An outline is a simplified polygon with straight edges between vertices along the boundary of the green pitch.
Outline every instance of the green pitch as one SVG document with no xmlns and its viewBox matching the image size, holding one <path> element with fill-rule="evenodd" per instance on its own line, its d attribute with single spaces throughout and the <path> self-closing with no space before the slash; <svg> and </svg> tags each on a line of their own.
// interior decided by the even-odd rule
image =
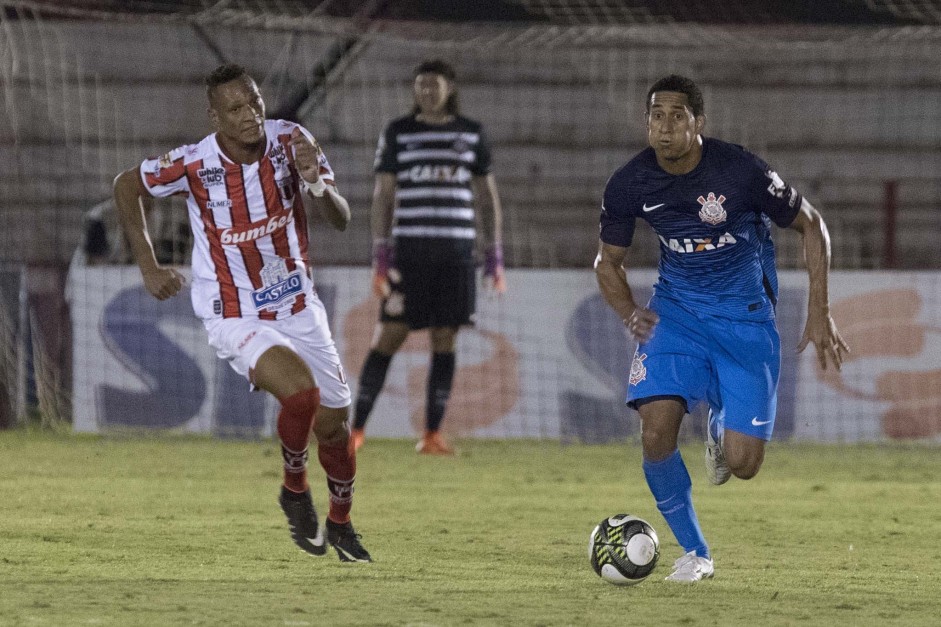
<svg viewBox="0 0 941 627">
<path fill-rule="evenodd" d="M 716 578 L 688 588 L 661 581 L 680 552 L 644 484 L 637 445 L 563 447 L 550 442 L 462 441 L 457 459 L 419 458 L 408 441 L 369 440 L 360 455 L 353 519 L 376 563 L 369 565 L 341 564 L 332 553 L 317 559 L 295 549 L 276 501 L 281 456 L 273 443 L 180 438 L 96 438 L 0 431 L 0 625 L 703 625 L 929 625 L 941 622 L 941 450 L 936 448 L 771 446 L 760 477 L 713 488 L 704 479 L 699 445 L 683 449 L 694 483 L 694 498 L 716 561 Z M 596 522 L 618 512 L 645 517 L 660 532 L 662 561 L 650 579 L 635 588 L 615 588 L 594 575 L 587 560 L 587 539 Z M 327 511 L 321 470 L 311 473 L 318 509 Z"/>
</svg>

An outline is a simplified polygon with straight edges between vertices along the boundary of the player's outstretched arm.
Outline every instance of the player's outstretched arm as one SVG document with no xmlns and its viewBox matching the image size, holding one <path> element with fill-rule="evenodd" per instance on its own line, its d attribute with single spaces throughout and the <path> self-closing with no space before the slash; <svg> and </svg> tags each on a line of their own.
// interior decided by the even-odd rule
<svg viewBox="0 0 941 627">
<path fill-rule="evenodd" d="M 174 269 L 161 266 L 157 261 L 147 228 L 145 215 L 152 207 L 152 198 L 141 194 L 139 179 L 140 175 L 136 167 L 120 173 L 114 180 L 113 193 L 119 221 L 135 260 L 141 272 L 145 287 L 157 299 L 164 300 L 173 296 L 179 292 L 183 284 L 183 277 Z"/>
<path fill-rule="evenodd" d="M 502 207 L 493 174 L 489 174 L 482 176 L 474 176 L 471 181 L 476 214 L 480 216 L 484 240 L 485 259 L 484 274 L 485 282 L 488 288 L 497 293 L 503 293 L 506 289 L 502 242 Z"/>
<path fill-rule="evenodd" d="M 350 208 L 346 200 L 338 191 L 334 185 L 329 185 L 320 177 L 320 162 L 322 154 L 322 150 L 316 141 L 312 141 L 301 132 L 299 128 L 294 128 L 289 141 L 294 150 L 296 167 L 304 183 L 302 187 L 307 195 L 314 203 L 321 215 L 337 230 L 344 231 L 348 225 L 351 218 Z"/>
<path fill-rule="evenodd" d="M 790 227 L 802 234 L 805 261 L 809 277 L 808 315 L 803 335 L 797 350 L 801 353 L 808 343 L 814 343 L 821 368 L 826 369 L 829 361 L 839 370 L 844 360 L 844 355 L 851 350 L 840 335 L 830 314 L 828 283 L 831 254 L 829 233 L 820 213 L 804 198 L 801 208 Z"/>
<path fill-rule="evenodd" d="M 656 313 L 649 309 L 636 305 L 626 277 L 625 264 L 627 248 L 608 244 L 599 240 L 599 251 L 594 264 L 600 290 L 606 301 L 621 318 L 633 338 L 639 342 L 644 342 L 653 337 L 654 329 L 659 319 Z"/>
</svg>

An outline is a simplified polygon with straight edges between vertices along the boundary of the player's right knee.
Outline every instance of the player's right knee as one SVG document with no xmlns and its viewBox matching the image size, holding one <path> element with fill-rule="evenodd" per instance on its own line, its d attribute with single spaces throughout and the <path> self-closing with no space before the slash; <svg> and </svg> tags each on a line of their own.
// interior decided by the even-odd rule
<svg viewBox="0 0 941 627">
<path fill-rule="evenodd" d="M 316 387 L 311 387 L 280 399 L 283 409 L 291 414 L 300 416 L 307 415 L 313 417 L 320 405 L 320 390 Z"/>
<path fill-rule="evenodd" d="M 764 451 L 763 447 L 749 447 L 743 448 L 726 446 L 725 453 L 726 460 L 732 473 L 736 478 L 746 480 L 754 478 L 758 473 L 762 465 L 764 457 Z"/>
<path fill-rule="evenodd" d="M 260 356 L 250 374 L 250 379 L 256 386 L 269 392 L 281 400 L 317 386 L 309 367 L 297 353 L 289 347 L 278 345 L 268 349 Z"/>
<path fill-rule="evenodd" d="M 754 478 L 760 469 L 760 464 L 756 465 L 738 466 L 734 466 L 730 464 L 729 467 L 733 475 L 738 479 L 747 480 Z"/>
<path fill-rule="evenodd" d="M 727 464 L 734 475 L 741 479 L 749 479 L 755 476 L 760 469 L 764 459 L 765 447 L 765 442 L 759 438 L 741 433 L 727 428 L 725 432 L 723 450 Z"/>
<path fill-rule="evenodd" d="M 739 479 L 744 480 L 749 480 L 755 477 L 758 473 L 758 469 L 750 469 L 743 471 L 737 471 L 733 470 L 733 474 Z"/>
</svg>

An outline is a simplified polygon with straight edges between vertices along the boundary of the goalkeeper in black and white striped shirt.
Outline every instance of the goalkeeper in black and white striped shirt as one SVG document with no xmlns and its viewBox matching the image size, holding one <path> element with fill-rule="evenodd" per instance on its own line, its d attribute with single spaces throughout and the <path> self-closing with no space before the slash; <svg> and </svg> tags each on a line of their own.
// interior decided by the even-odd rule
<svg viewBox="0 0 941 627">
<path fill-rule="evenodd" d="M 391 360 L 412 330 L 429 329 L 432 353 L 428 383 L 425 432 L 416 449 L 423 454 L 451 455 L 454 451 L 439 433 L 455 373 L 455 347 L 459 327 L 473 323 L 476 299 L 475 252 L 478 224 L 485 254 L 484 277 L 489 287 L 499 293 L 505 290 L 501 234 L 501 207 L 491 166 L 491 151 L 479 122 L 460 116 L 454 70 L 447 62 L 432 60 L 421 63 L 414 72 L 414 111 L 389 123 L 379 140 L 375 166 L 376 175 L 372 209 L 372 230 L 374 238 L 374 292 L 382 298 L 379 329 L 360 376 L 352 440 L 357 448 L 365 442 L 364 427 L 384 382 Z"/>
</svg>

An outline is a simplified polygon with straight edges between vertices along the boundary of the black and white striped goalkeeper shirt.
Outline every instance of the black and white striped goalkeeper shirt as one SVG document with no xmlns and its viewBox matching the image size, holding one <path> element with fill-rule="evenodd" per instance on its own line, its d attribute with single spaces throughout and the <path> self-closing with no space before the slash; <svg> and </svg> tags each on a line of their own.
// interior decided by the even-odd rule
<svg viewBox="0 0 941 627">
<path fill-rule="evenodd" d="M 476 232 L 471 177 L 488 175 L 491 167 L 490 148 L 478 122 L 459 116 L 447 124 L 433 125 L 416 120 L 413 114 L 391 121 L 380 138 L 375 164 L 375 171 L 395 174 L 397 182 L 392 232 L 398 255 L 413 250 L 429 254 L 467 258 L 472 256 Z"/>
</svg>

